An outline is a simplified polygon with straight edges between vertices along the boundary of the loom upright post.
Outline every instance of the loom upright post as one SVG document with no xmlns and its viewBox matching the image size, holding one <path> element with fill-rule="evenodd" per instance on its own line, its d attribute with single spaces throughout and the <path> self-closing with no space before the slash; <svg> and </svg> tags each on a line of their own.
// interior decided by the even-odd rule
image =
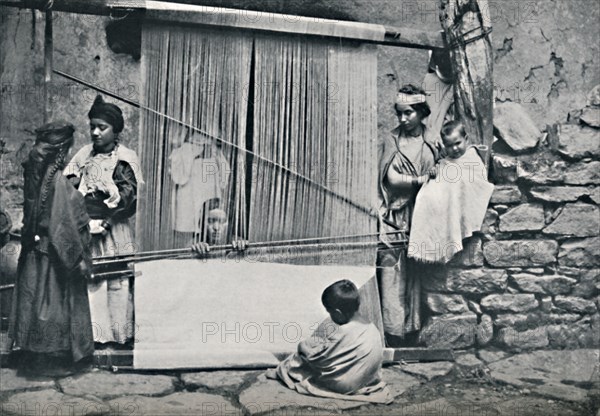
<svg viewBox="0 0 600 416">
<path fill-rule="evenodd" d="M 451 63 L 456 77 L 454 88 L 454 99 L 457 118 L 463 121 L 473 144 L 487 146 L 486 164 L 488 164 L 493 137 L 493 65 L 491 39 L 491 22 L 487 0 L 440 0 L 440 20 L 445 33 L 447 46 L 450 50 Z"/>
<path fill-rule="evenodd" d="M 53 21 L 52 10 L 47 10 L 45 13 L 44 47 L 44 85 L 43 87 L 44 123 L 47 123 L 49 118 L 49 89 L 52 76 L 53 60 Z"/>
</svg>

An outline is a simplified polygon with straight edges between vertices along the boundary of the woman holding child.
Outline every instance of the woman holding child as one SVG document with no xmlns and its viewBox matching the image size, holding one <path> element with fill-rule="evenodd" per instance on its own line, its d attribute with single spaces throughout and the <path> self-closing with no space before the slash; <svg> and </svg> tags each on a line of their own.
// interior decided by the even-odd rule
<svg viewBox="0 0 600 416">
<path fill-rule="evenodd" d="M 426 140 L 426 130 L 423 120 L 431 113 L 426 101 L 425 91 L 417 87 L 409 84 L 400 88 L 394 106 L 400 124 L 390 134 L 379 141 L 379 162 L 378 189 L 381 202 L 380 215 L 382 219 L 380 228 L 384 241 L 392 242 L 405 237 L 410 233 L 411 222 L 415 199 L 419 189 L 428 179 L 438 157 L 435 145 Z M 415 266 L 414 262 L 407 259 L 407 250 L 403 248 L 393 248 L 389 247 L 378 252 L 378 279 L 381 296 L 384 329 L 386 333 L 386 343 L 393 348 L 399 346 L 405 341 L 408 334 L 414 335 L 420 328 L 420 283 L 414 272 Z M 384 235 L 401 230 L 406 235 Z"/>
</svg>

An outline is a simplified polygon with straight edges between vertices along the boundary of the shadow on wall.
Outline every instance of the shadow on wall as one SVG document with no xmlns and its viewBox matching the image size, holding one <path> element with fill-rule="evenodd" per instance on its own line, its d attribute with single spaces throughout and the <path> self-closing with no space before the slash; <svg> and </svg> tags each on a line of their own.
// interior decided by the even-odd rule
<svg viewBox="0 0 600 416">
<path fill-rule="evenodd" d="M 133 57 L 137 61 L 139 61 L 141 56 L 141 18 L 138 16 L 127 16 L 121 19 L 110 21 L 106 27 L 106 37 L 108 46 L 114 53 L 121 54 L 127 54 Z"/>
</svg>

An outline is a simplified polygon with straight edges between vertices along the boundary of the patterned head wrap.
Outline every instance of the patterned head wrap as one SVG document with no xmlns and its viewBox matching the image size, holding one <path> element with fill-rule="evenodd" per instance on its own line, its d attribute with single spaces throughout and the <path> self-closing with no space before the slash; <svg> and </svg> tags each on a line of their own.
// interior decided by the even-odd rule
<svg viewBox="0 0 600 416">
<path fill-rule="evenodd" d="M 115 133 L 119 133 L 123 130 L 124 124 L 124 118 L 121 109 L 117 106 L 111 103 L 107 103 L 103 100 L 102 96 L 98 95 L 95 100 L 88 114 L 89 119 L 98 118 L 104 120 L 112 126 Z"/>
<path fill-rule="evenodd" d="M 49 145 L 59 147 L 70 146 L 73 142 L 73 134 L 75 130 L 74 126 L 70 123 L 61 120 L 48 123 L 35 130 L 36 136 L 36 143 L 45 143 Z"/>
</svg>

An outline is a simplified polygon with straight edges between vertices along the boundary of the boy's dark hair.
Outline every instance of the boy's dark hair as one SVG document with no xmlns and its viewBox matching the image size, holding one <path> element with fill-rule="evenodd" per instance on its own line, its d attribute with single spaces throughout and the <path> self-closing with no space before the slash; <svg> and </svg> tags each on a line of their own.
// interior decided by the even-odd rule
<svg viewBox="0 0 600 416">
<path fill-rule="evenodd" d="M 398 92 L 401 93 L 411 95 L 415 95 L 419 94 L 423 95 L 427 95 L 423 89 L 416 86 L 412 84 L 405 84 L 400 88 Z M 409 105 L 421 115 L 421 118 L 425 118 L 431 114 L 430 108 L 428 104 L 424 102 L 425 103 L 418 103 Z"/>
<path fill-rule="evenodd" d="M 348 317 L 353 316 L 358 311 L 360 304 L 359 293 L 355 284 L 347 279 L 344 279 L 336 282 L 327 287 L 324 291 L 321 299 L 323 304 L 327 310 L 333 310 L 338 309 Z"/>
<path fill-rule="evenodd" d="M 441 129 L 440 134 L 442 138 L 452 135 L 457 132 L 462 136 L 466 137 L 467 136 L 464 124 L 458 120 L 453 120 L 451 121 L 445 122 Z"/>
</svg>

